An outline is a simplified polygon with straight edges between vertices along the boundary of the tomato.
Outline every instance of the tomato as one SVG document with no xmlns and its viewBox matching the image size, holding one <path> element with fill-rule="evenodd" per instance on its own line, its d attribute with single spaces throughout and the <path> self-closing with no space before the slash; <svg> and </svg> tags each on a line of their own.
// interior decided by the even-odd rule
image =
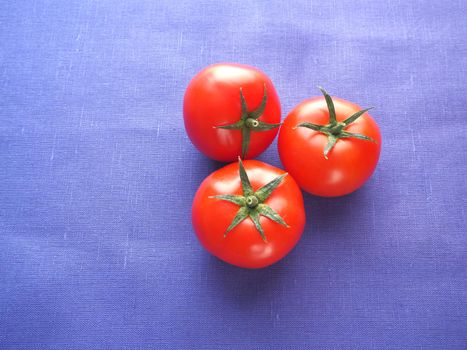
<svg viewBox="0 0 467 350">
<path fill-rule="evenodd" d="M 375 170 L 379 158 L 381 146 L 381 136 L 378 126 L 371 116 L 367 113 L 369 109 L 362 110 L 356 104 L 336 97 L 332 98 L 322 89 L 324 97 L 317 97 L 305 100 L 295 107 L 286 118 L 281 127 L 278 142 L 278 146 L 280 158 L 285 168 L 296 180 L 303 189 L 312 194 L 327 197 L 341 196 L 352 192 L 362 186 Z"/>
<path fill-rule="evenodd" d="M 205 179 L 200 186 L 194 198 L 192 209 L 192 220 L 195 231 L 200 242 L 211 254 L 228 263 L 245 268 L 260 268 L 273 264 L 289 253 L 301 237 L 305 222 L 305 215 L 302 195 L 299 187 L 293 178 L 282 170 L 262 162 L 254 160 L 247 160 L 243 162 L 239 159 L 239 163 L 233 163 L 214 172 Z"/>
<path fill-rule="evenodd" d="M 202 153 L 215 160 L 227 162 L 235 161 L 239 155 L 244 158 L 254 158 L 264 151 L 271 143 L 277 134 L 280 123 L 281 113 L 279 98 L 271 81 L 264 73 L 253 67 L 237 64 L 216 64 L 206 68 L 197 74 L 190 82 L 185 93 L 183 110 L 185 127 L 188 135 L 192 142 Z"/>
</svg>

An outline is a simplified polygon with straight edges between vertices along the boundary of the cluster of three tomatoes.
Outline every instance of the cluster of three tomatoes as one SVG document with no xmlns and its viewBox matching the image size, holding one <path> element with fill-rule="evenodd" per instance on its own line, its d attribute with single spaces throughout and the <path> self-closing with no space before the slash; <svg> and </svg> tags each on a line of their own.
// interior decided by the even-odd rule
<svg viewBox="0 0 467 350">
<path fill-rule="evenodd" d="M 356 104 L 330 95 L 321 87 L 321 96 L 304 100 L 293 109 L 281 124 L 281 109 L 278 95 L 269 77 L 261 71 L 253 67 L 237 64 L 217 64 L 208 67 L 197 74 L 188 85 L 184 98 L 184 119 L 186 131 L 192 142 L 201 152 L 214 160 L 232 163 L 209 175 L 201 184 L 194 198 L 192 209 L 192 220 L 194 229 L 201 243 L 209 252 L 227 263 L 246 268 L 260 268 L 273 264 L 288 254 L 298 242 L 302 234 L 306 220 L 301 189 L 318 196 L 336 197 L 348 194 L 362 186 L 375 170 L 381 149 L 381 135 L 377 124 L 368 113 L 369 109 L 362 109 Z M 272 142 L 279 132 L 278 147 L 280 159 L 286 171 L 253 159 L 263 152 Z"/>
</svg>

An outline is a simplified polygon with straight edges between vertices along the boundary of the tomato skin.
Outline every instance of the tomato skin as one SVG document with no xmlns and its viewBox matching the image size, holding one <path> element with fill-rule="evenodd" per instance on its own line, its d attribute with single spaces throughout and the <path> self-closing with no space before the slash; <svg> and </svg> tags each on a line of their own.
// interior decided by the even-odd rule
<svg viewBox="0 0 467 350">
<path fill-rule="evenodd" d="M 301 190 L 293 178 L 288 174 L 264 203 L 268 205 L 280 215 L 290 227 L 285 227 L 263 216 L 259 217 L 268 242 L 263 241 L 258 231 L 249 217 L 241 222 L 224 237 L 227 228 L 236 214 L 239 207 L 235 204 L 208 197 L 213 195 L 226 194 L 242 195 L 242 187 L 238 172 L 238 163 L 232 163 L 212 173 L 202 182 L 194 198 L 192 209 L 192 221 L 195 232 L 200 242 L 211 254 L 228 263 L 245 268 L 261 268 L 273 264 L 288 254 L 300 239 L 305 223 L 305 214 Z M 255 191 L 285 171 L 256 160 L 247 160 L 243 163 Z"/>
<path fill-rule="evenodd" d="M 339 139 L 328 155 L 328 159 L 324 158 L 323 151 L 328 141 L 327 136 L 319 132 L 302 127 L 295 128 L 299 123 L 307 122 L 323 125 L 329 124 L 329 116 L 327 107 L 324 97 L 316 97 L 303 101 L 290 112 L 282 124 L 279 135 L 278 146 L 281 161 L 285 168 L 295 179 L 304 190 L 312 194 L 325 197 L 334 197 L 349 194 L 363 185 L 373 173 L 379 159 L 381 144 L 381 136 L 378 125 L 367 112 L 346 128 L 346 131 L 366 135 L 377 142 L 372 142 L 354 138 Z M 344 120 L 361 109 L 357 104 L 338 98 L 333 97 L 338 122 Z"/>
<path fill-rule="evenodd" d="M 236 161 L 241 154 L 242 135 L 240 130 L 229 130 L 214 128 L 217 126 L 231 124 L 239 120 L 241 115 L 240 88 L 242 88 L 249 110 L 254 110 L 260 105 L 263 95 L 265 83 L 267 91 L 268 98 L 265 110 L 259 120 L 268 123 L 280 123 L 281 113 L 279 98 L 271 81 L 264 73 L 254 67 L 238 64 L 213 64 L 199 72 L 190 82 L 185 93 L 183 110 L 185 127 L 188 135 L 193 144 L 203 153 L 207 156 L 218 161 L 229 162 Z M 267 131 L 252 132 L 248 151 L 245 158 L 254 158 L 264 151 L 272 142 L 278 132 L 278 128 Z"/>
</svg>

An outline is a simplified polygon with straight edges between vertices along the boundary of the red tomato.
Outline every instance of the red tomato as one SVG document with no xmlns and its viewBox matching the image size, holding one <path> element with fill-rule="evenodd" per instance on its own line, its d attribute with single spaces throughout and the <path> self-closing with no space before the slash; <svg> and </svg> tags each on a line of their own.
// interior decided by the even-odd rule
<svg viewBox="0 0 467 350">
<path fill-rule="evenodd" d="M 235 161 L 237 157 L 248 158 L 256 157 L 268 147 L 276 136 L 281 117 L 281 112 L 279 98 L 271 81 L 264 73 L 253 67 L 237 64 L 216 64 L 206 68 L 197 74 L 188 85 L 184 98 L 184 119 L 186 131 L 192 142 L 202 153 L 215 160 L 228 162 Z"/>
<path fill-rule="evenodd" d="M 300 189 L 293 178 L 282 170 L 262 162 L 254 160 L 248 160 L 242 163 L 239 159 L 239 163 L 233 163 L 214 172 L 205 179 L 200 186 L 194 198 L 192 210 L 192 220 L 195 231 L 202 245 L 212 254 L 224 261 L 237 266 L 247 268 L 260 268 L 273 264 L 289 253 L 296 244 L 301 236 L 305 222 L 305 215 L 302 195 Z"/>
<path fill-rule="evenodd" d="M 354 103 L 338 98 L 332 98 L 323 90 L 324 97 L 316 97 L 303 101 L 291 111 L 282 124 L 279 136 L 278 145 L 280 158 L 285 168 L 294 178 L 303 189 L 312 194 L 327 197 L 341 196 L 352 192 L 362 186 L 375 170 L 380 155 L 381 141 L 381 135 L 377 124 L 369 114 Z M 335 108 L 335 124 L 329 111 Z"/>
</svg>

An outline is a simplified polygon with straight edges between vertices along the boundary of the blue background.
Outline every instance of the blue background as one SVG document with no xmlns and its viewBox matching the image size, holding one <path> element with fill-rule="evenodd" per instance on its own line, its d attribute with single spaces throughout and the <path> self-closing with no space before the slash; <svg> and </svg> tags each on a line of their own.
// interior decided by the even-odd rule
<svg viewBox="0 0 467 350">
<path fill-rule="evenodd" d="M 307 2 L 257 1 L 51 1 L 1 1 L 0 13 L 0 349 L 467 349 L 467 233 L 466 210 L 467 182 L 467 110 L 467 3 L 463 1 L 319 1 Z M 377 106 L 372 114 L 381 127 L 384 140 L 379 167 L 369 182 L 356 193 L 336 200 L 305 195 L 308 222 L 301 242 L 286 259 L 267 269 L 251 271 L 228 266 L 207 254 L 199 245 L 192 230 L 190 218 L 191 200 L 202 179 L 222 165 L 200 155 L 185 135 L 182 119 L 182 96 L 189 79 L 204 66 L 225 60 L 258 66 L 271 77 L 281 98 L 284 115 L 305 98 L 320 94 L 315 85 L 323 85 L 331 93 L 366 106 Z M 258 159 L 280 166 L 275 143 Z"/>
</svg>

